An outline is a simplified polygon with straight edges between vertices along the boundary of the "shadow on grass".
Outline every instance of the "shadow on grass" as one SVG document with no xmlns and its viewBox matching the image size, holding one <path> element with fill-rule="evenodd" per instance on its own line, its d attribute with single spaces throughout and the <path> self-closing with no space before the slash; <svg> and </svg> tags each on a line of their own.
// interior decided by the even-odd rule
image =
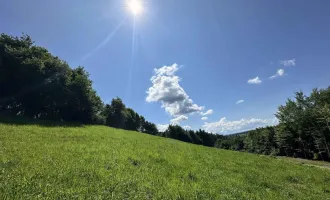
<svg viewBox="0 0 330 200">
<path fill-rule="evenodd" d="M 11 116 L 4 116 L 0 115 L 0 124 L 22 125 L 36 125 L 48 127 L 59 127 L 57 126 L 66 127 L 83 127 L 84 125 L 80 123 L 72 122 L 55 121 L 47 120 L 34 119 L 25 117 Z"/>
</svg>

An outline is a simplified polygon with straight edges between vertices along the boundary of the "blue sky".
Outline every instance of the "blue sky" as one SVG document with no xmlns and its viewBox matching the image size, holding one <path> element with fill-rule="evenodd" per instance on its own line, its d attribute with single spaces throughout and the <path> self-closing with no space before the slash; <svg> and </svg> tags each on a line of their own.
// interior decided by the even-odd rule
<svg viewBox="0 0 330 200">
<path fill-rule="evenodd" d="M 281 0 L 274 1 L 254 0 L 245 1 L 237 0 L 165 0 L 143 0 L 143 12 L 135 16 L 126 8 L 127 0 L 101 0 L 97 1 L 65 0 L 50 1 L 38 0 L 13 0 L 9 1 L 1 0 L 0 32 L 19 36 L 23 32 L 29 34 L 37 43 L 69 63 L 71 67 L 82 65 L 90 72 L 94 87 L 105 102 L 109 102 L 113 97 L 120 96 L 125 104 L 161 127 L 165 127 L 170 123 L 179 123 L 183 126 L 189 126 L 194 129 L 202 128 L 208 131 L 226 134 L 275 123 L 274 118 L 278 105 L 282 104 L 297 91 L 301 90 L 308 93 L 315 87 L 328 87 L 330 78 L 330 11 L 330 1 L 293 0 L 289 1 Z M 237 103 L 240 99 L 245 102 Z"/>
</svg>

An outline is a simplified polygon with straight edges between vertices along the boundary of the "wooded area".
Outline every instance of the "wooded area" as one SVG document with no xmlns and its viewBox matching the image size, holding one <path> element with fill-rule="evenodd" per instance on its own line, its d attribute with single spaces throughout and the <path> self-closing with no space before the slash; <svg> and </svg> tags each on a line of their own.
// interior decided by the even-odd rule
<svg viewBox="0 0 330 200">
<path fill-rule="evenodd" d="M 64 61 L 57 57 L 52 55 L 44 48 L 35 46 L 29 36 L 14 37 L 6 34 L 1 34 L 0 39 L 0 114 L 7 116 L 23 116 L 35 119 L 71 122 L 79 122 L 85 124 L 101 124 L 117 128 L 136 131 L 175 139 L 196 144 L 220 148 L 270 155 L 289 156 L 311 159 L 330 160 L 330 111 L 329 107 L 330 101 L 330 87 L 326 89 L 315 89 L 308 97 L 301 92 L 297 92 L 294 100 L 288 99 L 285 105 L 279 107 L 278 112 L 275 114 L 279 121 L 279 126 L 261 128 L 244 133 L 226 136 L 208 133 L 202 130 L 195 131 L 191 130 L 185 130 L 178 125 L 170 125 L 165 132 L 159 132 L 155 124 L 150 122 L 130 108 L 127 108 L 120 98 L 114 98 L 110 104 L 104 104 L 93 88 L 88 72 L 82 67 L 72 68 Z"/>
<path fill-rule="evenodd" d="M 285 105 L 279 106 L 278 111 L 275 115 L 279 120 L 279 125 L 272 127 L 267 127 L 249 131 L 245 134 L 228 136 L 223 139 L 218 140 L 215 145 L 216 147 L 237 150 L 242 150 L 254 153 L 273 155 L 286 156 L 329 161 L 330 155 L 329 146 L 330 148 L 330 112 L 329 108 L 330 102 L 330 86 L 326 89 L 314 89 L 309 96 L 304 95 L 303 92 L 296 92 L 294 100 L 288 99 Z"/>
</svg>

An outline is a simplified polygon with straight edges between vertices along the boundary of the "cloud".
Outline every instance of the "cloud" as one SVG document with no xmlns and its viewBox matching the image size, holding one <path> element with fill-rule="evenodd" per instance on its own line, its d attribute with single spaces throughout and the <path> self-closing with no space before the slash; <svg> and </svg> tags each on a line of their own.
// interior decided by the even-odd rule
<svg viewBox="0 0 330 200">
<path fill-rule="evenodd" d="M 186 125 L 182 127 L 183 129 L 187 130 L 191 130 L 191 126 Z"/>
<path fill-rule="evenodd" d="M 154 74 L 150 79 L 153 85 L 147 90 L 147 94 L 146 101 L 149 102 L 161 102 L 163 107 L 171 116 L 175 117 L 186 114 L 195 113 L 202 111 L 204 107 L 193 103 L 193 100 L 189 98 L 189 97 L 179 83 L 181 79 L 174 74 L 181 68 L 176 64 L 169 66 L 164 66 L 158 69 L 154 69 Z"/>
<path fill-rule="evenodd" d="M 201 112 L 201 115 L 204 116 L 210 115 L 213 114 L 213 110 L 211 109 L 210 109 L 205 112 Z"/>
<path fill-rule="evenodd" d="M 295 66 L 296 65 L 296 61 L 294 58 L 290 60 L 284 60 L 280 61 L 280 65 L 281 64 L 287 67 L 291 66 Z"/>
<path fill-rule="evenodd" d="M 188 119 L 188 117 L 184 115 L 181 115 L 175 118 L 170 120 L 171 124 L 180 124 L 180 122 Z"/>
<path fill-rule="evenodd" d="M 238 104 L 245 102 L 244 101 L 244 100 L 240 100 L 235 103 Z"/>
<path fill-rule="evenodd" d="M 208 117 L 202 117 L 201 120 L 204 120 L 202 121 L 208 120 Z"/>
<path fill-rule="evenodd" d="M 285 75 L 284 72 L 286 72 L 282 69 L 279 69 L 276 73 L 276 74 L 268 78 L 273 79 L 277 77 L 280 77 Z"/>
<path fill-rule="evenodd" d="M 279 122 L 276 118 L 268 119 L 259 119 L 253 118 L 247 119 L 243 119 L 236 121 L 230 121 L 224 117 L 219 120 L 219 121 L 208 123 L 206 121 L 202 127 L 205 131 L 209 132 L 214 133 L 228 134 L 241 132 L 253 129 L 260 127 L 263 127 L 269 125 L 275 125 Z"/>
<path fill-rule="evenodd" d="M 169 125 L 170 124 L 158 124 L 156 125 L 159 132 L 163 132 L 166 131 Z"/>
<path fill-rule="evenodd" d="M 157 124 L 156 126 L 159 132 L 165 132 L 169 126 L 171 124 Z M 184 129 L 187 130 L 191 130 L 191 126 L 186 125 L 181 127 Z"/>
<path fill-rule="evenodd" d="M 252 79 L 248 79 L 250 80 L 246 81 L 250 84 L 259 84 L 263 81 L 261 80 L 260 80 L 258 76 Z"/>
</svg>

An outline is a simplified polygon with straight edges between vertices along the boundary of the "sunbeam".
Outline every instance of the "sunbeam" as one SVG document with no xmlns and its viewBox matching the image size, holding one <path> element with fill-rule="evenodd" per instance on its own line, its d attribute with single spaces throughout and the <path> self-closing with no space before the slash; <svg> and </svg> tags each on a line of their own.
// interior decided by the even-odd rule
<svg viewBox="0 0 330 200">
<path fill-rule="evenodd" d="M 131 60 L 129 68 L 128 78 L 128 82 L 126 88 L 126 96 L 128 101 L 129 101 L 131 92 L 132 73 L 132 71 L 134 67 L 135 46 L 135 42 L 136 26 L 136 18 L 134 15 L 133 22 L 132 39 L 132 43 L 131 56 Z"/>
<path fill-rule="evenodd" d="M 107 44 L 110 40 L 115 34 L 124 23 L 126 20 L 126 18 L 120 22 L 113 31 L 109 34 L 108 35 L 97 47 L 90 52 L 84 56 L 82 57 L 81 61 L 84 61 L 90 57 L 100 49 Z"/>
</svg>

